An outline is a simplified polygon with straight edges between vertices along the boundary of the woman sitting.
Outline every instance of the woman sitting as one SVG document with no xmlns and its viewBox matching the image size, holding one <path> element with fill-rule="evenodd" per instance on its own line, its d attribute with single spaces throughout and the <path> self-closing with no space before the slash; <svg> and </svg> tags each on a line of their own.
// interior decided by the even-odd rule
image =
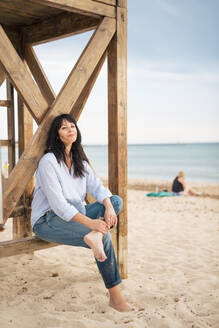
<svg viewBox="0 0 219 328">
<path fill-rule="evenodd" d="M 175 195 L 199 195 L 201 194 L 195 191 L 190 187 L 188 183 L 185 182 L 185 173 L 182 171 L 181 170 L 178 174 L 178 176 L 176 176 L 172 184 L 172 193 Z"/>
<path fill-rule="evenodd" d="M 110 191 L 102 185 L 102 183 L 91 168 L 85 155 L 81 143 L 81 135 L 75 120 L 69 115 L 63 114 L 56 117 L 53 121 L 48 134 L 47 143 L 47 147 L 44 155 L 41 159 L 36 174 L 36 182 L 32 207 L 31 222 L 35 235 L 41 239 L 59 244 L 90 248 L 93 252 L 97 265 L 106 287 L 109 291 L 109 305 L 118 311 L 130 311 L 131 309 L 124 299 L 118 286 L 121 282 L 119 271 L 109 230 L 112 226 L 116 226 L 117 222 L 117 217 L 122 207 L 122 199 L 116 195 L 112 195 Z M 87 192 L 96 198 L 98 201 L 87 205 L 84 204 L 85 196 Z"/>
</svg>

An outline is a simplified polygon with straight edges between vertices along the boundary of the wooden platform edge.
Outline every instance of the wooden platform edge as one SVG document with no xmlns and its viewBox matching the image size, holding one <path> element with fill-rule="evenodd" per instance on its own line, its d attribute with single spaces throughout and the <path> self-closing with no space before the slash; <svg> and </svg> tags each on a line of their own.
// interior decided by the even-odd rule
<svg viewBox="0 0 219 328">
<path fill-rule="evenodd" d="M 12 240 L 0 242 L 0 258 L 17 255 L 23 254 L 32 251 L 40 250 L 56 246 L 60 245 L 59 244 L 47 242 L 40 239 L 34 236 L 33 237 L 29 237 L 21 239 L 16 240 Z"/>
</svg>

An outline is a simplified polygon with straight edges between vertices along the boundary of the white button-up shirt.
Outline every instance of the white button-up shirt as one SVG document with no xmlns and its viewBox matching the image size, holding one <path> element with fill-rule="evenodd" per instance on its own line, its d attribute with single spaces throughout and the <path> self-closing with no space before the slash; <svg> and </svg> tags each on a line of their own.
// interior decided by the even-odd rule
<svg viewBox="0 0 219 328">
<path fill-rule="evenodd" d="M 55 214 L 64 220 L 69 221 L 79 212 L 85 215 L 86 213 L 84 201 L 87 192 L 89 192 L 95 199 L 101 203 L 106 197 L 110 197 L 112 194 L 108 189 L 104 187 L 100 179 L 96 175 L 86 161 L 83 162 L 85 169 L 84 177 L 74 177 L 74 168 L 72 164 L 70 173 L 66 165 L 62 160 L 59 165 L 54 154 L 52 153 L 47 153 L 40 160 L 36 174 L 36 181 L 33 200 L 32 203 L 31 222 L 32 228 L 37 220 L 49 210 L 53 210 Z"/>
</svg>

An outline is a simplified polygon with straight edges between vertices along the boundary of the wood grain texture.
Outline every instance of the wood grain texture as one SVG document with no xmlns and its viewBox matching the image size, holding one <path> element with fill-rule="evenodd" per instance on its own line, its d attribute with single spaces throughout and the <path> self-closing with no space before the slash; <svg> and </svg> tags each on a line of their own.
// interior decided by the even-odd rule
<svg viewBox="0 0 219 328">
<path fill-rule="evenodd" d="M 89 31 L 97 27 L 99 23 L 100 19 L 89 17 L 83 15 L 71 13 L 67 12 L 68 13 L 61 14 L 51 18 L 45 19 L 37 24 L 29 25 L 22 29 L 23 36 L 23 40 L 24 44 L 29 44 L 34 45 L 44 43 L 44 42 L 57 40 L 61 38 Z"/>
<path fill-rule="evenodd" d="M 38 59 L 34 50 L 31 46 L 25 46 L 24 49 L 24 58 L 36 82 L 44 98 L 50 106 L 52 104 L 55 99 L 56 96 L 54 91 Z"/>
<path fill-rule="evenodd" d="M 48 107 L 48 105 L 46 101 L 43 97 L 40 91 L 33 80 L 31 75 L 24 64 L 14 48 L 6 34 L 0 25 L 0 60 L 12 82 L 23 98 L 28 108 L 31 112 L 33 116 L 38 123 L 40 122 Z"/>
<path fill-rule="evenodd" d="M 10 41 L 13 45 L 13 46 L 16 50 L 18 52 L 19 47 L 20 49 L 20 45 L 22 42 L 22 34 L 21 36 L 20 31 L 15 28 L 10 26 L 11 27 L 3 25 L 2 26 Z"/>
<path fill-rule="evenodd" d="M 33 135 L 33 119 L 27 108 L 24 103 L 21 97 L 18 95 L 18 144 L 18 148 L 19 158 L 23 153 L 24 151 L 27 147 Z M 23 195 L 23 203 L 26 208 L 30 208 L 32 199 L 32 194 L 34 187 L 34 178 L 32 178 L 26 187 L 25 191 Z"/>
<path fill-rule="evenodd" d="M 14 167 L 15 165 L 15 121 L 14 102 L 14 89 L 12 85 L 8 79 L 7 78 L 6 85 L 7 99 L 10 103 L 10 106 L 7 107 L 7 115 L 8 135 L 8 140 L 10 140 L 10 144 L 8 148 L 8 159 L 9 167 L 8 171 L 10 175 L 10 173 Z"/>
<path fill-rule="evenodd" d="M 0 62 L 0 87 L 5 80 L 6 76 L 6 75 L 5 71 L 2 65 L 1 64 Z"/>
<path fill-rule="evenodd" d="M 49 17 L 57 15 L 61 13 L 62 11 L 56 8 L 49 7 L 38 4 L 32 3 L 28 0 L 14 0 L 12 1 L 6 0 L 0 2 L 0 24 L 4 24 L 8 26 L 14 26 L 18 30 L 21 26 L 33 24 L 43 20 Z"/>
<path fill-rule="evenodd" d="M 5 146 L 9 147 L 10 145 L 10 141 L 8 140 L 0 140 L 0 146 L 4 147 Z"/>
<path fill-rule="evenodd" d="M 127 0 L 117 0 L 117 6 L 123 8 L 127 8 Z"/>
<path fill-rule="evenodd" d="M 96 17 L 99 15 L 101 16 L 115 18 L 116 16 L 116 12 L 114 7 L 103 3 L 97 2 L 90 0 L 82 0 L 84 1 L 78 0 L 29 0 L 31 1 L 29 2 L 42 4 L 46 6 L 50 6 L 54 8 L 57 8 L 68 11 L 77 12 L 86 15 L 90 15 Z"/>
<path fill-rule="evenodd" d="M 19 217 L 20 218 L 24 216 L 25 214 L 26 209 L 25 208 L 23 205 L 18 205 L 18 207 L 17 205 L 11 214 L 11 216 L 14 220 L 15 217 Z"/>
<path fill-rule="evenodd" d="M 0 242 L 0 258 L 27 253 L 31 251 L 37 250 L 58 246 L 58 244 L 44 241 L 35 237 L 29 237 L 18 240 Z"/>
<path fill-rule="evenodd" d="M 93 0 L 91 1 L 98 2 L 99 2 L 114 6 L 116 6 L 116 0 Z"/>
<path fill-rule="evenodd" d="M 30 215 L 31 197 L 33 191 L 34 185 L 34 178 L 32 177 L 25 189 L 25 190 L 21 198 L 21 201 L 24 209 L 24 213 L 19 216 L 16 215 L 16 218 L 13 219 L 13 239 L 18 239 L 23 238 L 28 236 L 32 236 L 32 230 L 30 220 Z M 33 119 L 30 113 L 24 103 L 20 95 L 18 94 L 17 102 L 18 112 L 18 153 L 19 157 L 20 157 L 33 135 Z M 21 50 L 22 56 L 24 53 L 24 49 L 22 46 Z"/>
<path fill-rule="evenodd" d="M 108 167 L 109 187 L 113 194 L 118 194 L 123 200 L 123 209 L 119 215 L 119 219 L 117 231 L 117 256 L 121 277 L 126 279 L 128 275 L 127 262 L 127 28 L 126 9 L 117 7 L 117 32 L 110 44 L 108 51 L 108 102 L 109 106 L 108 115 L 108 134 L 109 142 L 108 153 L 109 163 Z"/>
<path fill-rule="evenodd" d="M 34 185 L 34 178 L 32 177 L 25 189 L 25 190 L 20 200 L 22 204 L 24 209 L 24 213 L 19 216 L 16 215 L 16 218 L 13 219 L 13 239 L 20 239 L 25 237 L 32 236 L 32 230 L 30 220 L 30 216 L 31 196 L 33 191 Z M 19 157 L 20 157 L 33 135 L 33 118 L 27 108 L 19 93 L 17 97 L 18 119 L 18 153 Z M 25 48 L 21 43 L 19 51 L 20 51 L 21 57 L 27 69 L 31 68 L 31 72 L 34 71 L 35 75 L 32 73 L 34 77 L 36 82 L 37 82 L 38 73 L 37 68 L 37 63 L 35 63 L 31 56 L 32 54 L 30 50 L 27 55 L 30 62 L 30 66 L 29 68 L 24 60 L 25 52 Z"/>
<path fill-rule="evenodd" d="M 89 96 L 91 92 L 102 67 L 104 63 L 106 56 L 106 52 L 105 52 L 98 63 L 92 74 L 90 78 L 83 89 L 79 97 L 73 107 L 71 111 L 71 115 L 73 115 L 77 122 L 78 118 L 79 120 L 80 115 L 82 112 Z"/>
<path fill-rule="evenodd" d="M 0 100 L 0 107 L 10 107 L 11 105 L 11 101 L 9 100 Z"/>
<path fill-rule="evenodd" d="M 58 115 L 62 113 L 69 113 L 73 107 L 101 58 L 114 34 L 116 29 L 116 24 L 115 19 L 105 17 L 94 34 L 77 62 L 56 99 L 44 118 L 32 139 L 20 158 L 16 166 L 10 175 L 4 193 L 4 220 L 6 221 L 15 207 L 18 200 L 24 191 L 26 186 L 32 177 L 37 167 L 38 163 L 44 152 L 46 139 L 52 120 Z"/>
</svg>

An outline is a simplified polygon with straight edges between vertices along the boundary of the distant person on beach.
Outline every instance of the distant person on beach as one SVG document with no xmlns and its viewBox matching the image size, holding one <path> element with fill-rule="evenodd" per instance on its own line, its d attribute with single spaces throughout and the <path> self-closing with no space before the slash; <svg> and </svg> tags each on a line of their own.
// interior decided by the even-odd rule
<svg viewBox="0 0 219 328">
<path fill-rule="evenodd" d="M 95 174 L 90 166 L 81 144 L 81 134 L 76 122 L 70 115 L 63 114 L 58 116 L 53 120 L 48 134 L 45 153 L 39 163 L 36 175 L 36 182 L 32 204 L 31 222 L 35 235 L 39 238 L 51 242 L 67 245 L 83 247 L 92 249 L 97 265 L 106 287 L 109 291 L 109 305 L 118 311 L 123 312 L 130 311 L 131 309 L 124 299 L 118 286 L 121 282 L 120 276 L 113 246 L 110 233 L 110 228 L 117 225 L 117 217 L 122 207 L 122 201 L 120 197 L 112 194 L 108 189 L 104 187 L 101 181 Z M 98 201 L 88 205 L 84 205 L 85 196 L 88 191 Z"/>
<path fill-rule="evenodd" d="M 199 195 L 201 194 L 193 190 L 185 180 L 185 173 L 182 171 L 181 170 L 175 178 L 172 184 L 172 193 L 176 194 L 177 195 Z"/>
</svg>

